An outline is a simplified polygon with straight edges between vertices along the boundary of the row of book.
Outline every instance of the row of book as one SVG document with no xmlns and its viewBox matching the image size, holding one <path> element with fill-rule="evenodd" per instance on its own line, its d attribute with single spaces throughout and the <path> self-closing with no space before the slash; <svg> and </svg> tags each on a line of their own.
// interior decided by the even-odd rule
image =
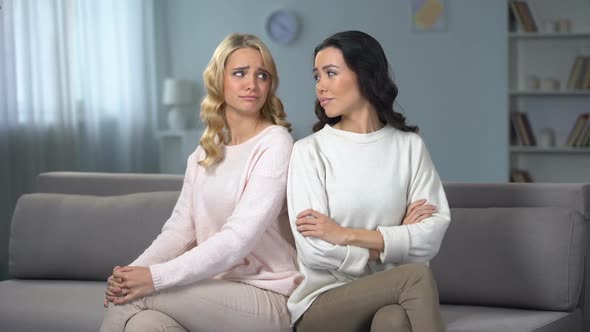
<svg viewBox="0 0 590 332">
<path fill-rule="evenodd" d="M 567 89 L 590 89 L 590 56 L 586 56 L 578 55 L 575 59 L 571 69 L 569 78 L 567 84 Z"/>
<path fill-rule="evenodd" d="M 530 122 L 526 113 L 516 111 L 512 111 L 510 116 L 511 128 L 510 126 L 511 140 L 513 145 L 532 146 L 536 146 L 536 141 Z"/>
<path fill-rule="evenodd" d="M 510 182 L 533 182 L 533 180 L 528 171 L 520 169 L 512 169 L 510 173 Z"/>
<path fill-rule="evenodd" d="M 573 127 L 569 134 L 566 142 L 566 146 L 575 147 L 590 147 L 590 113 L 586 113 L 579 115 L 575 122 Z"/>
<path fill-rule="evenodd" d="M 527 114 L 523 112 L 513 111 L 510 115 L 510 120 L 511 124 L 510 128 L 511 142 L 512 145 L 530 146 L 535 146 L 537 145 L 535 136 Z M 579 115 L 567 137 L 565 144 L 566 147 L 590 147 L 590 113 L 584 113 Z"/>
<path fill-rule="evenodd" d="M 527 2 L 521 1 L 511 0 L 509 2 L 511 21 L 516 21 L 522 28 L 526 32 L 538 32 L 538 27 L 533 15 L 530 7 Z"/>
</svg>

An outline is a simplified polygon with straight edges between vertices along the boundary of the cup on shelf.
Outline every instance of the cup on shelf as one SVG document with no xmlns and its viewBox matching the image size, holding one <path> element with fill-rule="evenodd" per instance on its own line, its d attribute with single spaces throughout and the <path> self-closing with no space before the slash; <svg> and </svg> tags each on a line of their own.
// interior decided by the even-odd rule
<svg viewBox="0 0 590 332">
<path fill-rule="evenodd" d="M 542 79 L 540 84 L 541 90 L 546 91 L 559 91 L 560 89 L 560 81 L 554 78 L 548 77 Z"/>
<path fill-rule="evenodd" d="M 527 90 L 534 91 L 536 91 L 540 89 L 541 85 L 540 78 L 534 75 L 529 75 L 526 80 L 526 86 Z"/>
<path fill-rule="evenodd" d="M 555 131 L 551 128 L 544 128 L 540 131 L 539 138 L 539 146 L 543 148 L 555 147 Z"/>
<path fill-rule="evenodd" d="M 541 21 L 540 29 L 541 27 L 541 32 L 548 33 L 554 33 L 555 31 L 555 23 L 553 20 L 545 19 Z"/>
<path fill-rule="evenodd" d="M 562 18 L 554 21 L 554 31 L 557 33 L 568 33 L 572 31 L 572 21 L 569 19 Z"/>
</svg>

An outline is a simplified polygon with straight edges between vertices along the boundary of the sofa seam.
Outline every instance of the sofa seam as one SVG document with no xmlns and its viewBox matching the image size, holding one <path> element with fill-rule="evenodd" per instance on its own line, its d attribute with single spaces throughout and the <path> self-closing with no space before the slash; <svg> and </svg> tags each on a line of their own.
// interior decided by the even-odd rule
<svg viewBox="0 0 590 332">
<path fill-rule="evenodd" d="M 547 322 L 541 325 L 536 326 L 534 330 L 545 327 L 558 321 L 571 314 L 570 312 L 561 312 L 563 315 L 560 317 L 554 319 L 550 322 Z"/>
<path fill-rule="evenodd" d="M 574 212 L 570 212 L 571 214 L 570 238 L 570 244 L 568 250 L 568 256 L 567 277 L 567 300 L 568 304 L 570 303 L 571 289 L 571 277 L 570 273 L 572 261 L 572 249 L 574 238 L 574 231 L 576 215 L 575 210 Z"/>
<path fill-rule="evenodd" d="M 585 220 L 586 219 L 590 219 L 590 208 L 586 207 L 585 201 L 586 202 L 588 197 L 589 199 L 590 197 L 590 185 L 587 184 L 582 186 L 582 193 L 581 197 L 582 203 L 582 210 L 583 208 L 582 214 Z"/>
</svg>

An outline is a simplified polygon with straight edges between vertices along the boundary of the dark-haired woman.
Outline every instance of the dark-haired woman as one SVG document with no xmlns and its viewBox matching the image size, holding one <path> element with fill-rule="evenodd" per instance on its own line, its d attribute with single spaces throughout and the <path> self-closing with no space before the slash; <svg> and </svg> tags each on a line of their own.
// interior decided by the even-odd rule
<svg viewBox="0 0 590 332">
<path fill-rule="evenodd" d="M 315 48 L 313 73 L 316 81 L 316 114 L 319 120 L 313 127 L 315 133 L 297 142 L 292 152 L 287 191 L 290 220 L 297 246 L 300 269 L 305 278 L 291 296 L 288 305 L 298 332 L 315 331 L 444 331 L 439 305 L 437 287 L 427 263 L 437 252 L 450 221 L 450 213 L 443 187 L 427 150 L 415 127 L 407 125 L 404 116 L 392 108 L 398 91 L 389 73 L 389 65 L 381 45 L 370 35 L 357 31 L 345 31 L 328 38 Z"/>
</svg>

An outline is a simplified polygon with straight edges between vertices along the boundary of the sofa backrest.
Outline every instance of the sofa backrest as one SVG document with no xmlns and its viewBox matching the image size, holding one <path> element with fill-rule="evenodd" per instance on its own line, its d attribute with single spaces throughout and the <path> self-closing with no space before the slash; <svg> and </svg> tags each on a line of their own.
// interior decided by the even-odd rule
<svg viewBox="0 0 590 332">
<path fill-rule="evenodd" d="M 182 175 L 163 174 L 111 173 L 71 172 L 46 172 L 38 175 L 36 181 L 36 192 L 43 193 L 54 193 L 103 196 L 121 195 L 134 193 L 164 191 L 180 191 L 183 179 Z"/>
<path fill-rule="evenodd" d="M 164 191 L 112 196 L 98 196 L 38 193 L 24 195 L 18 200 L 12 220 L 9 249 L 9 273 L 13 278 L 28 279 L 47 279 L 92 280 L 103 281 L 109 276 L 114 266 L 130 264 L 153 241 L 160 232 L 164 223 L 169 217 L 179 195 L 179 191 Z"/>
<path fill-rule="evenodd" d="M 577 306 L 582 283 L 586 238 L 585 222 L 579 213 L 570 209 L 549 207 L 539 208 L 515 208 L 451 208 L 451 221 L 439 252 L 430 264 L 438 284 L 441 303 L 508 307 L 557 311 L 571 311 Z"/>
<path fill-rule="evenodd" d="M 590 220 L 590 184 L 578 183 L 560 184 L 538 183 L 454 183 L 446 182 L 444 188 L 454 217 L 441 247 L 441 251 L 433 261 L 433 272 L 442 279 L 444 271 L 440 265 L 450 258 L 446 251 L 455 251 L 458 244 L 453 241 L 454 235 L 465 234 L 470 226 L 467 211 L 456 212 L 456 208 L 517 208 L 558 207 L 577 212 L 583 219 L 586 226 L 584 234 L 581 229 L 571 236 L 572 241 L 581 236 L 587 240 L 590 236 L 590 228 L 588 224 Z M 582 282 L 582 291 L 577 305 L 583 309 L 584 327 L 590 331 L 590 245 L 585 245 L 586 249 L 585 253 L 584 274 Z M 546 235 L 534 233 L 522 238 L 536 242 L 528 242 L 521 245 L 534 243 L 535 247 L 529 249 L 541 251 L 544 256 L 549 247 L 554 255 L 562 248 L 562 242 L 567 240 L 567 235 L 559 232 L 559 239 L 551 237 L 545 243 L 537 244 Z M 564 228 L 568 225 L 575 226 L 577 221 L 569 221 L 565 218 Z M 564 302 L 561 298 L 562 303 L 571 304 L 575 299 L 570 299 Z M 505 241 L 511 240 L 507 236 L 511 233 L 506 229 Z M 513 255 L 522 255 L 521 251 L 515 251 Z M 536 231 L 539 227 L 534 227 L 530 231 Z M 549 272 L 549 276 L 556 275 Z M 440 288 L 445 288 L 444 283 Z M 536 265 L 539 261 L 533 261 Z M 468 278 L 464 275 L 463 280 Z M 513 241 L 508 243 L 518 243 Z M 569 284 L 574 288 L 574 284 Z"/>
</svg>

